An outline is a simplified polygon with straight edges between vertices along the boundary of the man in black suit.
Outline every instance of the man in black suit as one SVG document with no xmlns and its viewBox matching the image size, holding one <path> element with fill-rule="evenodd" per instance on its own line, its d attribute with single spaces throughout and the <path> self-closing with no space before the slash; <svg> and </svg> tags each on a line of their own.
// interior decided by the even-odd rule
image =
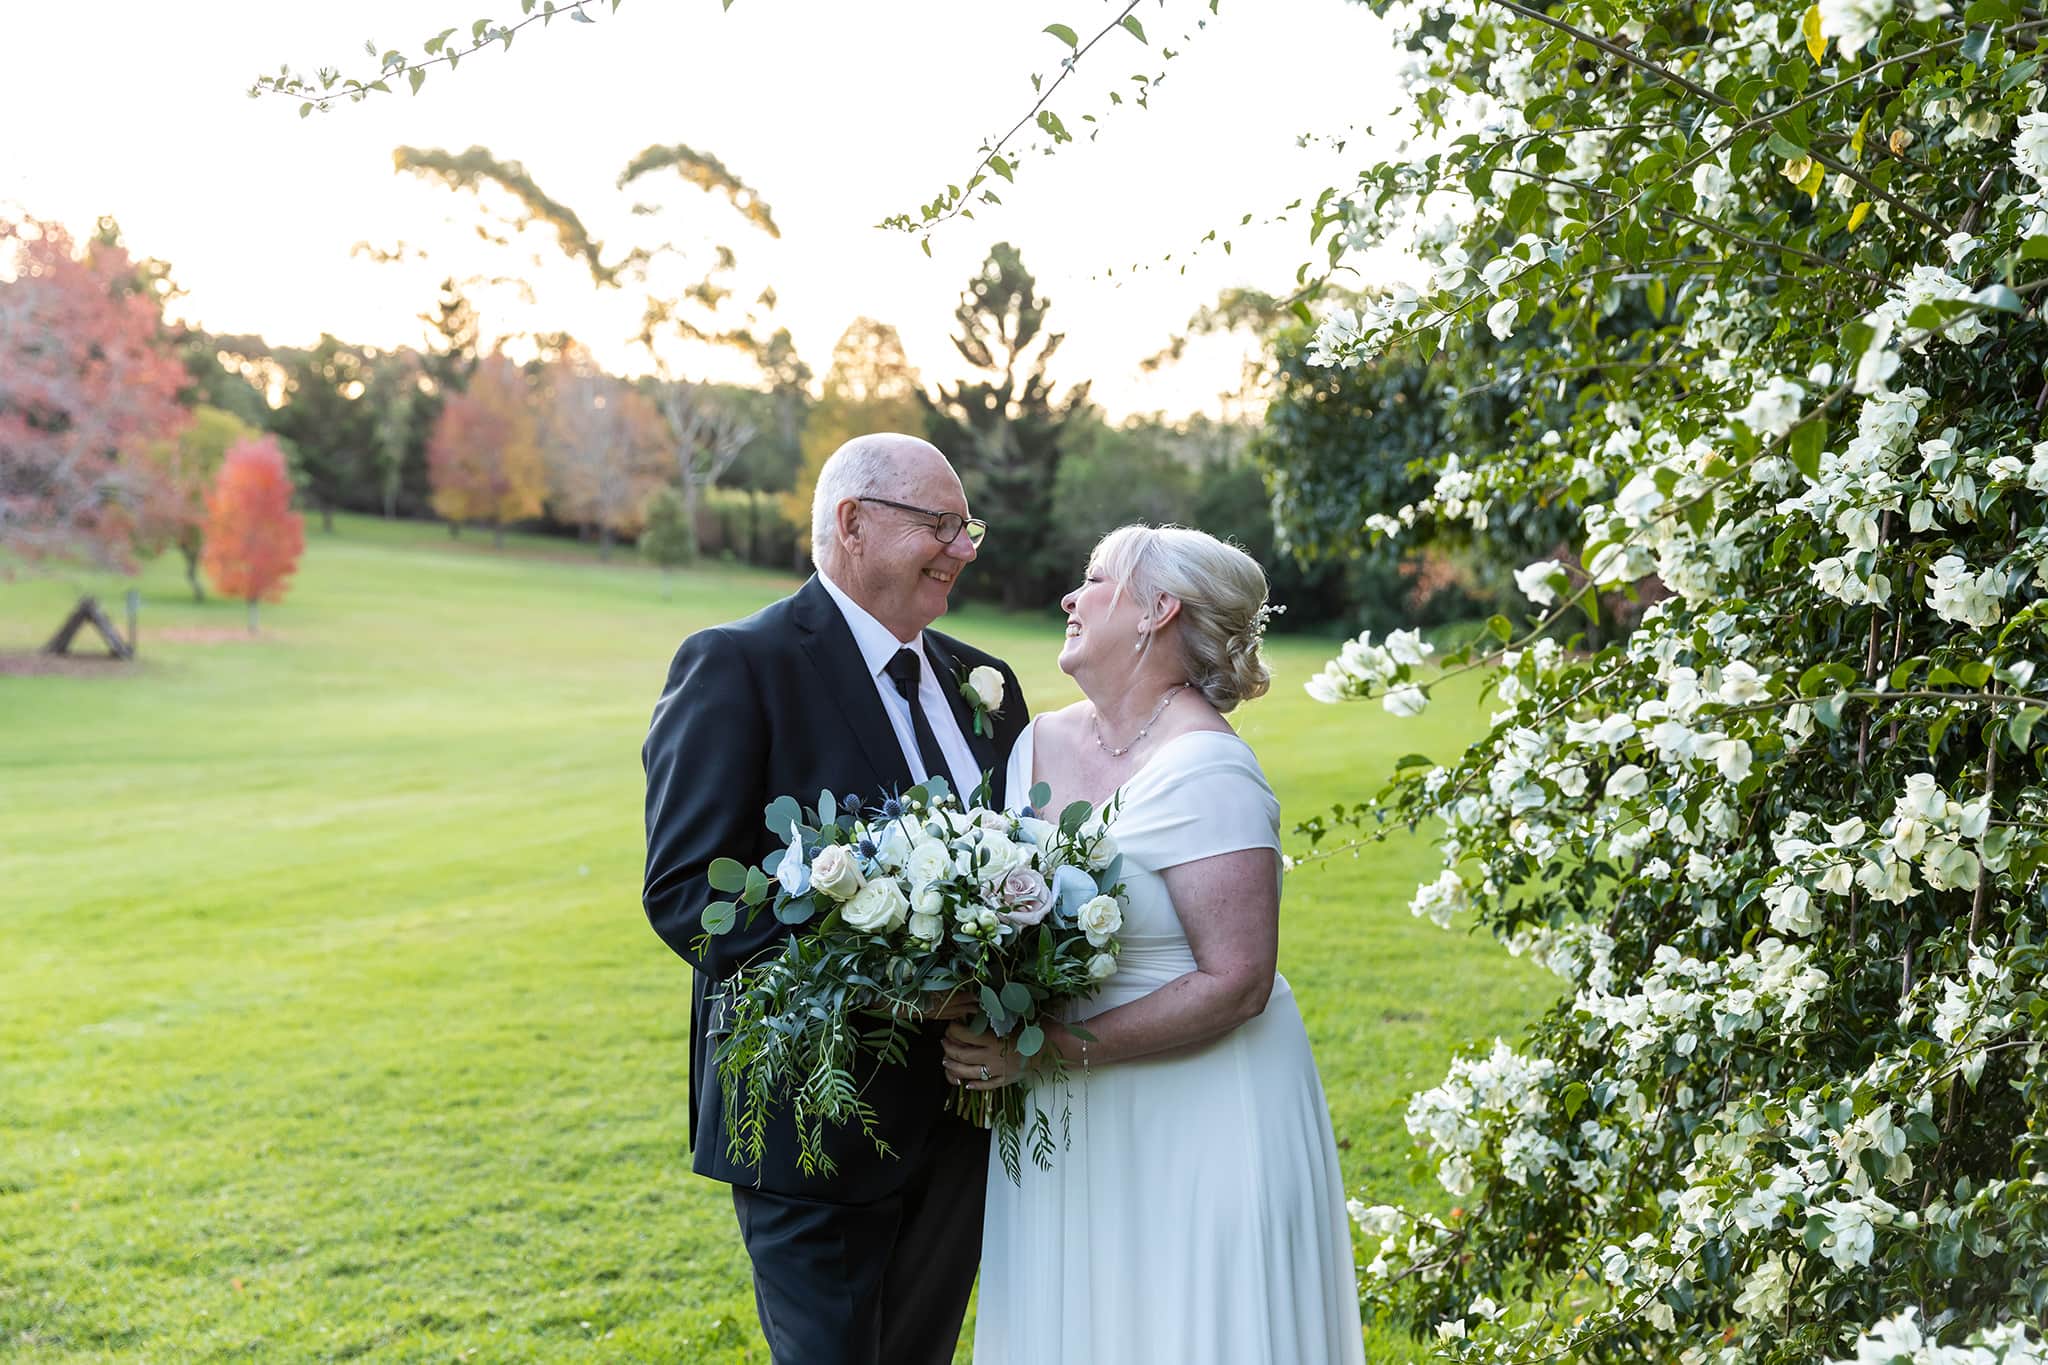
<svg viewBox="0 0 2048 1365">
<path fill-rule="evenodd" d="M 937 448 L 910 436 L 876 435 L 849 440 L 822 467 L 813 504 L 813 554 L 819 572 L 797 592 L 744 620 L 693 634 L 675 655 L 645 743 L 647 856 L 643 903 L 653 929 L 692 965 L 691 1138 L 695 1171 L 731 1184 L 739 1226 L 753 1264 L 758 1313 L 777 1365 L 942 1365 L 950 1361 L 979 1261 L 988 1136 L 949 1113 L 937 1022 L 920 1031 L 903 1066 L 877 1065 L 862 1087 L 893 1157 L 881 1157 L 857 1130 L 828 1138 L 832 1177 L 804 1177 L 786 1109 L 773 1124 L 758 1168 L 732 1162 L 715 1056 L 724 983 L 748 960 L 776 948 L 790 930 L 766 914 L 696 948 L 710 891 L 705 872 L 720 855 L 754 866 L 780 844 L 762 819 L 765 806 L 783 794 L 810 804 L 823 789 L 873 805 L 938 771 L 964 799 L 991 772 L 995 803 L 1001 806 L 1004 761 L 1028 714 L 1014 675 L 998 659 L 926 628 L 944 612 L 956 575 L 974 559 L 985 528 L 970 517 L 960 480 Z M 977 736 L 960 680 L 981 665 L 999 669 L 1005 685 L 990 737 Z"/>
</svg>

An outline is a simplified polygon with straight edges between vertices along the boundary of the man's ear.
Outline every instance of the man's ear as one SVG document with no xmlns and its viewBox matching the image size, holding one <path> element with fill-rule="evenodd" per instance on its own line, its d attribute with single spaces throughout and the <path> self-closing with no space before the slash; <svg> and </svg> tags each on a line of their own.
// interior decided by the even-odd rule
<svg viewBox="0 0 2048 1365">
<path fill-rule="evenodd" d="M 835 508 L 835 520 L 842 550 L 856 556 L 862 552 L 861 539 L 862 521 L 858 499 L 847 498 L 841 500 Z"/>
</svg>

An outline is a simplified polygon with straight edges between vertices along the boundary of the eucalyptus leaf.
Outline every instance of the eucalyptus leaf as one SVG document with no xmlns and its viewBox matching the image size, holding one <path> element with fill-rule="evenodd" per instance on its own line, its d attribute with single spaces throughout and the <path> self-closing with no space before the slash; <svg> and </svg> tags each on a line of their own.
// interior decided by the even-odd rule
<svg viewBox="0 0 2048 1365">
<path fill-rule="evenodd" d="M 738 861 L 727 857 L 719 857 L 712 860 L 707 870 L 707 880 L 714 890 L 727 893 L 738 893 L 747 885 L 748 869 Z"/>
<path fill-rule="evenodd" d="M 800 805 L 792 796 L 779 796 L 764 809 L 764 817 L 768 828 L 779 840 L 785 842 L 792 838 L 792 832 L 801 821 L 803 813 Z"/>
</svg>

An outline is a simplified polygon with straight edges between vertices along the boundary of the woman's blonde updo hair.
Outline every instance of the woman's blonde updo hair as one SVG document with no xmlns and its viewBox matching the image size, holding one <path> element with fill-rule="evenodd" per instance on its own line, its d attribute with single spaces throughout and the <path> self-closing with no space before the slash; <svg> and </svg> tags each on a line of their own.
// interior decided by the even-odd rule
<svg viewBox="0 0 2048 1365">
<path fill-rule="evenodd" d="M 1238 702 L 1258 698 L 1270 688 L 1270 672 L 1261 656 L 1260 645 L 1268 615 L 1266 576 L 1258 563 L 1241 550 L 1206 533 L 1177 526 L 1129 525 L 1110 532 L 1095 546 L 1089 565 L 1145 606 L 1163 593 L 1180 601 L 1179 632 L 1188 679 L 1221 713 L 1231 710 Z"/>
</svg>

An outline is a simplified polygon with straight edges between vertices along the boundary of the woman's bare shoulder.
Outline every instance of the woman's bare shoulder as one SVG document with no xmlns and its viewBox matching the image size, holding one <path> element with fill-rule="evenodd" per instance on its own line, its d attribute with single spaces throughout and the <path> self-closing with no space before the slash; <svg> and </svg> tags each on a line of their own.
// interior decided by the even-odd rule
<svg viewBox="0 0 2048 1365">
<path fill-rule="evenodd" d="M 1088 703 L 1082 699 L 1054 711 L 1038 713 L 1035 718 L 1035 735 L 1039 753 L 1068 749 L 1085 727 Z"/>
</svg>

